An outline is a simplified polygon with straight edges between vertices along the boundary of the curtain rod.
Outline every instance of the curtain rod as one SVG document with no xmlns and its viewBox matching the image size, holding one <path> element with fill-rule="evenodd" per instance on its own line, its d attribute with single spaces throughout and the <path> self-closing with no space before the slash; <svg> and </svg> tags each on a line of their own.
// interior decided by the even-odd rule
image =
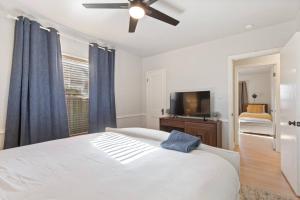
<svg viewBox="0 0 300 200">
<path fill-rule="evenodd" d="M 57 34 L 63 37 L 68 38 L 81 43 L 86 44 L 90 46 L 94 46 L 94 44 L 89 43 L 91 42 L 83 41 L 81 40 L 65 34 L 63 34 L 59 32 L 57 32 Z M 12 19 L 17 21 L 20 19 L 17 17 L 13 16 L 9 14 L 6 15 L 7 18 Z M 112 49 L 110 49 L 107 47 L 103 47 L 98 45 L 98 48 L 112 52 Z M 40 28 L 49 32 L 51 31 L 50 29 L 43 26 L 40 26 Z"/>
</svg>

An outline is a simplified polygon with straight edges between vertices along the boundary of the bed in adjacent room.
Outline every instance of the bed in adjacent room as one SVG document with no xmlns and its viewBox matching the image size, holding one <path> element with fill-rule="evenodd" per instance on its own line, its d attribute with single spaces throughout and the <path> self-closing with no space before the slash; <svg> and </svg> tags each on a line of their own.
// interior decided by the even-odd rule
<svg viewBox="0 0 300 200">
<path fill-rule="evenodd" d="M 256 134 L 273 136 L 274 135 L 273 126 L 273 122 L 271 114 L 268 113 L 268 105 L 266 104 L 248 104 L 246 105 L 245 106 L 245 111 L 247 112 L 242 112 L 239 117 L 240 128 L 240 132 L 245 133 L 251 133 Z"/>
<path fill-rule="evenodd" d="M 219 149 L 202 144 L 195 150 L 187 154 L 160 148 L 160 143 L 168 137 L 168 133 L 160 131 L 137 128 L 129 128 L 127 129 L 111 129 L 106 132 L 79 136 L 0 151 L 0 199 L 7 200 L 76 200 L 89 199 L 122 200 L 126 199 L 135 200 L 164 200 L 168 199 L 177 200 L 215 200 L 219 199 L 226 200 L 237 200 L 239 195 L 239 153 Z"/>
</svg>

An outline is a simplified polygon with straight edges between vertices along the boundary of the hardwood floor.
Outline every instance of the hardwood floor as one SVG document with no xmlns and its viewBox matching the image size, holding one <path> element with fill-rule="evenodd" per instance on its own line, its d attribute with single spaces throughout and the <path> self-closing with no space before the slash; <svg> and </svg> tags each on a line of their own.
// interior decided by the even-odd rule
<svg viewBox="0 0 300 200">
<path fill-rule="evenodd" d="M 272 150 L 272 138 L 264 136 L 260 136 L 245 134 L 241 134 L 240 141 L 240 146 L 235 149 L 240 152 L 241 158 L 241 165 L 240 178 L 241 184 L 257 187 L 279 194 L 286 194 L 296 197 L 289 185 L 285 178 L 282 174 L 280 168 L 280 154 Z"/>
</svg>

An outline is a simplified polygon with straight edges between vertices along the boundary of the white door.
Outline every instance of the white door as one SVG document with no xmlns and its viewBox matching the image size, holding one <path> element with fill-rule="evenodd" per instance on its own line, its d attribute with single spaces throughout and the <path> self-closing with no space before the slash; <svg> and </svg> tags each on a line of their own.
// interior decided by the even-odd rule
<svg viewBox="0 0 300 200">
<path fill-rule="evenodd" d="M 164 70 L 156 70 L 154 71 L 150 71 L 146 73 L 146 109 L 147 107 L 146 114 L 146 118 L 147 128 L 155 129 L 159 129 L 159 118 L 165 115 L 166 105 L 166 71 Z"/>
<path fill-rule="evenodd" d="M 281 100 L 280 105 L 280 118 L 281 148 L 281 165 L 282 171 L 286 177 L 296 194 L 300 196 L 300 164 L 299 166 L 300 158 L 300 145 L 299 141 L 300 127 L 297 127 L 297 121 L 300 121 L 300 104 L 300 58 L 300 33 L 296 33 L 286 46 L 282 49 L 281 54 L 281 74 L 280 97 Z"/>
</svg>

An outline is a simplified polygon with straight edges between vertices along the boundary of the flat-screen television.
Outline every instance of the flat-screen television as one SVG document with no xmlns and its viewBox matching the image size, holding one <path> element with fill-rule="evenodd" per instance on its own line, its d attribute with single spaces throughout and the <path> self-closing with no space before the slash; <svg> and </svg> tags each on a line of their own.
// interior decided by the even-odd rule
<svg viewBox="0 0 300 200">
<path fill-rule="evenodd" d="M 171 93 L 170 100 L 170 114 L 178 116 L 197 117 L 210 117 L 210 91 L 197 91 L 195 92 L 177 92 Z"/>
</svg>

